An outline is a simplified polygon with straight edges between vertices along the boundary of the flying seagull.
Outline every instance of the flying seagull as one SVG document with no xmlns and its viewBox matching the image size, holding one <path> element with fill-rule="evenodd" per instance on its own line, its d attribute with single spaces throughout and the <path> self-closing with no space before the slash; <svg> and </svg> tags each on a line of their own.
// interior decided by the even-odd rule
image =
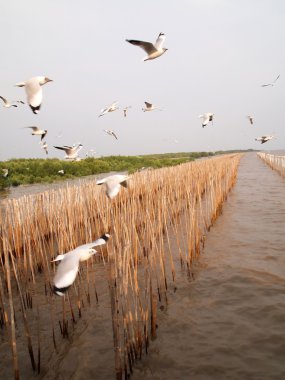
<svg viewBox="0 0 285 380">
<path fill-rule="evenodd" d="M 262 144 L 263 144 L 270 140 L 274 138 L 274 136 L 272 135 L 266 135 L 259 137 L 255 138 L 255 141 L 260 141 L 261 143 Z"/>
<path fill-rule="evenodd" d="M 169 49 L 161 47 L 163 44 L 165 39 L 165 35 L 164 33 L 160 33 L 155 43 L 153 45 L 153 43 L 137 40 L 132 40 L 126 39 L 126 41 L 136 46 L 138 46 L 144 50 L 148 55 L 142 60 L 144 61 L 151 60 L 159 57 L 167 51 Z"/>
<path fill-rule="evenodd" d="M 81 144 L 77 144 L 79 145 L 71 147 L 69 146 L 64 146 L 62 147 L 54 146 L 54 148 L 62 150 L 64 150 L 66 154 L 64 158 L 72 160 L 76 159 L 75 160 L 79 158 L 78 156 L 78 152 L 82 149 L 83 145 Z"/>
<path fill-rule="evenodd" d="M 15 103 L 19 103 L 24 104 L 24 102 L 22 101 L 9 101 L 5 98 L 2 96 L 0 96 L 0 100 L 1 98 L 4 104 L 3 103 L 3 107 L 7 108 L 14 107 L 18 107 L 18 105 L 16 104 L 12 104 Z"/>
<path fill-rule="evenodd" d="M 273 82 L 266 84 L 261 85 L 261 87 L 274 86 L 274 85 L 279 78 L 280 77 L 280 73 Z"/>
<path fill-rule="evenodd" d="M 63 169 L 62 169 L 58 171 L 58 174 L 64 175 L 65 173 Z"/>
<path fill-rule="evenodd" d="M 27 97 L 27 101 L 32 110 L 34 114 L 38 114 L 39 113 L 42 102 L 43 95 L 42 94 L 42 90 L 41 86 L 47 83 L 52 81 L 52 80 L 46 77 L 42 76 L 36 76 L 38 77 L 33 77 L 23 82 L 18 83 L 14 86 L 23 87 L 25 87 L 25 89 Z"/>
<path fill-rule="evenodd" d="M 145 112 L 150 111 L 152 111 L 157 109 L 159 108 L 150 103 L 145 101 L 144 104 L 145 102 L 145 107 L 141 109 Z M 160 111 L 162 110 L 160 109 L 159 109 Z"/>
<path fill-rule="evenodd" d="M 41 136 L 41 141 L 43 140 L 47 133 L 47 130 L 42 130 L 40 129 L 36 126 L 30 126 L 28 127 L 24 127 L 27 128 L 31 128 L 33 130 L 32 135 L 37 135 Z"/>
<path fill-rule="evenodd" d="M 131 109 L 131 106 L 128 106 L 123 109 L 124 117 L 128 116 L 127 115 L 127 112 L 130 107 Z"/>
<path fill-rule="evenodd" d="M 203 129 L 211 120 L 213 125 L 213 118 L 214 114 L 212 113 L 207 113 L 203 115 L 198 115 L 200 116 L 198 117 L 203 119 L 202 124 Z"/>
<path fill-rule="evenodd" d="M 116 139 L 118 140 L 117 136 L 116 135 L 113 130 L 109 130 L 105 129 L 103 130 L 108 134 L 112 136 Z"/>
<path fill-rule="evenodd" d="M 127 182 L 130 178 L 126 175 L 120 174 L 115 174 L 96 181 L 96 184 L 99 185 L 105 184 L 106 190 L 106 195 L 111 199 L 112 199 L 119 193 L 121 185 L 122 186 L 126 187 L 125 188 L 129 187 Z"/>
<path fill-rule="evenodd" d="M 253 117 L 249 115 L 247 117 L 251 125 L 253 125 Z"/>
<path fill-rule="evenodd" d="M 48 154 L 48 147 L 47 142 L 43 141 L 41 143 L 41 147 L 44 151 L 45 150 L 47 156 Z"/>
<path fill-rule="evenodd" d="M 117 104 L 119 103 L 117 102 L 118 101 L 114 102 L 110 105 L 102 109 L 100 115 L 97 117 L 100 117 L 109 112 L 112 112 L 118 109 L 119 108 Z"/>
<path fill-rule="evenodd" d="M 108 240 L 110 236 L 107 232 L 95 241 L 78 247 L 64 254 L 58 255 L 52 262 L 60 261 L 53 281 L 54 285 L 53 289 L 56 294 L 60 296 L 63 296 L 66 290 L 72 285 L 76 278 L 79 268 L 79 262 L 88 260 L 92 255 L 97 253 L 94 247 L 105 244 Z"/>
</svg>

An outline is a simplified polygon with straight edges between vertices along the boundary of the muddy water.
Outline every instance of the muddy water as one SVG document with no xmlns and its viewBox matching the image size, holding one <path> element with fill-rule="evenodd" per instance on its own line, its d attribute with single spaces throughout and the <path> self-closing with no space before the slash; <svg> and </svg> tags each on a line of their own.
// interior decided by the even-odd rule
<svg viewBox="0 0 285 380">
<path fill-rule="evenodd" d="M 161 313 L 157 340 L 152 343 L 149 355 L 138 364 L 135 370 L 133 379 L 191 379 L 195 380 L 220 379 L 247 379 L 262 380 L 285 379 L 285 185 L 285 180 L 275 172 L 270 169 L 254 154 L 247 154 L 241 161 L 237 183 L 224 206 L 224 211 L 207 236 L 205 250 L 195 268 L 195 280 L 190 283 L 185 283 L 185 279 L 180 278 L 177 292 L 169 298 L 169 306 L 166 312 Z"/>
</svg>

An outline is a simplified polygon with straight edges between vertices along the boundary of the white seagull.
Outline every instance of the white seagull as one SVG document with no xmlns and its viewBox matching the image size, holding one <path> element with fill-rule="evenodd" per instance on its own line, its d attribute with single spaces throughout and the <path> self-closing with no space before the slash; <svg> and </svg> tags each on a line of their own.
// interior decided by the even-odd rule
<svg viewBox="0 0 285 380">
<path fill-rule="evenodd" d="M 115 197 L 119 192 L 120 191 L 120 187 L 123 186 L 126 188 L 128 187 L 128 183 L 126 182 L 130 179 L 127 175 L 119 174 L 115 174 L 96 181 L 96 184 L 99 185 L 105 184 L 106 188 L 106 195 L 111 199 Z"/>
<path fill-rule="evenodd" d="M 52 80 L 46 77 L 42 76 L 36 76 L 38 77 L 33 77 L 23 82 L 18 83 L 14 86 L 23 87 L 25 87 L 27 98 L 28 103 L 32 110 L 34 114 L 38 114 L 39 113 L 42 102 L 43 95 L 42 94 L 42 90 L 41 86 L 47 83 L 52 81 Z"/>
<path fill-rule="evenodd" d="M 207 113 L 203 115 L 199 115 L 199 118 L 203 118 L 202 125 L 203 129 L 211 120 L 213 125 L 213 118 L 214 114 L 212 113 Z"/>
<path fill-rule="evenodd" d="M 1 98 L 4 104 L 3 105 L 4 108 L 17 107 L 19 106 L 17 104 L 13 104 L 13 103 L 17 103 L 26 104 L 22 101 L 9 101 L 5 98 L 2 96 L 0 96 L 0 100 Z"/>
<path fill-rule="evenodd" d="M 253 125 L 253 117 L 249 115 L 247 117 L 251 125 Z"/>
<path fill-rule="evenodd" d="M 5 169 L 1 169 L 3 173 L 2 175 L 4 178 L 8 177 L 9 171 L 7 168 L 3 168 Z"/>
<path fill-rule="evenodd" d="M 156 109 L 161 111 L 161 109 L 160 109 L 156 106 L 154 106 L 154 105 L 150 103 L 145 101 L 144 104 L 145 102 L 145 106 L 146 107 L 142 108 L 143 112 L 151 111 L 156 110 Z"/>
<path fill-rule="evenodd" d="M 27 127 L 24 128 L 31 128 L 33 130 L 32 135 L 37 135 L 41 136 L 41 141 L 43 140 L 47 133 L 47 130 L 42 130 L 36 126 L 31 126 Z"/>
<path fill-rule="evenodd" d="M 274 85 L 279 78 L 280 77 L 280 73 L 273 82 L 266 84 L 261 85 L 261 87 L 274 86 Z"/>
<path fill-rule="evenodd" d="M 41 143 L 41 147 L 44 151 L 45 150 L 47 156 L 48 154 L 48 146 L 47 142 L 43 141 Z"/>
<path fill-rule="evenodd" d="M 100 115 L 97 117 L 100 117 L 109 112 L 112 112 L 118 109 L 119 108 L 118 105 L 118 101 L 117 101 L 115 102 L 114 102 L 110 105 L 102 109 Z"/>
<path fill-rule="evenodd" d="M 260 141 L 261 143 L 262 144 L 263 144 L 270 140 L 274 138 L 274 136 L 272 135 L 266 135 L 259 137 L 255 138 L 255 141 Z"/>
<path fill-rule="evenodd" d="M 59 255 L 51 262 L 60 261 L 60 263 L 58 267 L 53 281 L 54 285 L 53 289 L 56 294 L 63 297 L 65 291 L 72 285 L 76 278 L 79 268 L 79 262 L 88 260 L 92 255 L 97 253 L 94 247 L 105 244 L 108 240 L 110 236 L 107 232 L 94 242 L 82 245 L 64 254 Z"/>
<path fill-rule="evenodd" d="M 116 135 L 113 130 L 105 129 L 103 130 L 108 134 L 112 136 L 116 139 L 118 140 L 117 136 Z"/>
<path fill-rule="evenodd" d="M 64 146 L 62 147 L 54 146 L 54 148 L 62 150 L 64 150 L 66 154 L 64 158 L 72 160 L 76 160 L 79 158 L 78 153 L 81 149 L 82 149 L 83 145 L 79 143 L 77 146 L 69 147 L 71 146 Z"/>
<path fill-rule="evenodd" d="M 163 44 L 165 39 L 165 35 L 164 33 L 160 33 L 155 43 L 153 45 L 153 43 L 137 40 L 132 40 L 126 39 L 126 41 L 136 46 L 138 46 L 144 50 L 148 55 L 142 60 L 144 61 L 151 60 L 159 57 L 167 51 L 169 49 L 161 47 Z"/>
<path fill-rule="evenodd" d="M 123 109 L 124 117 L 128 116 L 127 115 L 127 113 L 128 109 L 132 107 L 133 106 L 128 106 Z"/>
</svg>

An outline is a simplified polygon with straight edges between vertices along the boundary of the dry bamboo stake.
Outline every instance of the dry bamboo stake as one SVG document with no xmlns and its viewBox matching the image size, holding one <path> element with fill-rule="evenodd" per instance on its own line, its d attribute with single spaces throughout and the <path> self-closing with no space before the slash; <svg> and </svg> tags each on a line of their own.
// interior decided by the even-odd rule
<svg viewBox="0 0 285 380">
<path fill-rule="evenodd" d="M 36 366 L 34 356 L 31 337 L 29 330 L 27 318 L 24 306 L 22 291 L 19 282 L 16 270 L 15 265 L 14 259 L 12 254 L 10 251 L 10 257 L 12 262 L 14 274 L 19 294 L 21 309 L 24 325 L 25 333 L 27 340 L 29 354 L 33 371 L 34 371 L 36 370 Z"/>
<path fill-rule="evenodd" d="M 153 295 L 151 276 L 150 279 L 150 296 L 151 314 L 151 336 L 152 340 L 156 339 L 157 336 L 156 331 L 156 325 L 157 313 L 157 309 L 156 298 L 154 294 Z"/>
<path fill-rule="evenodd" d="M 4 255 L 6 274 L 7 283 L 9 298 L 10 317 L 11 329 L 11 344 L 13 360 L 14 374 L 14 376 L 15 380 L 20 380 L 19 373 L 18 359 L 17 350 L 16 338 L 15 323 L 15 316 L 14 309 L 12 292 L 10 267 L 8 253 L 6 240 L 3 241 Z"/>
</svg>

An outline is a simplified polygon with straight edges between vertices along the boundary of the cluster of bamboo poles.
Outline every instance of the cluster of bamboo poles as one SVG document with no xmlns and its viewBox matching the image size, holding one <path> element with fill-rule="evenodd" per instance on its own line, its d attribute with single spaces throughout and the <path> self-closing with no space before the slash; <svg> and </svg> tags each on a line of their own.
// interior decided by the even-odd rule
<svg viewBox="0 0 285 380">
<path fill-rule="evenodd" d="M 93 258 L 82 265 L 78 278 L 65 297 L 58 297 L 51 292 L 56 265 L 50 262 L 57 254 L 67 252 L 77 246 L 94 240 L 107 231 L 111 234 L 111 239 L 101 253 L 100 259 L 108 282 L 112 315 L 116 378 L 121 379 L 131 374 L 134 361 L 147 352 L 150 339 L 156 338 L 157 310 L 161 304 L 167 304 L 167 291 L 170 287 L 175 290 L 176 271 L 183 267 L 191 278 L 191 263 L 199 254 L 205 235 L 221 211 L 222 205 L 236 180 L 237 170 L 241 155 L 227 155 L 219 157 L 201 160 L 174 167 L 142 171 L 131 176 L 129 189 L 122 189 L 118 196 L 111 201 L 106 196 L 102 188 L 96 185 L 95 181 L 10 200 L 3 201 L 0 224 L 0 326 L 4 342 L 10 342 L 12 348 L 11 365 L 15 379 L 19 379 L 19 370 L 25 345 L 29 354 L 32 370 L 40 373 L 42 361 L 48 360 L 42 356 L 48 349 L 46 345 L 53 346 L 56 352 L 60 343 L 60 336 L 68 338 L 87 305 L 93 305 L 92 297 L 98 301 L 96 274 L 98 267 L 98 258 Z"/>
<path fill-rule="evenodd" d="M 277 155 L 275 155 L 263 152 L 260 152 L 256 154 L 267 164 L 274 170 L 276 170 L 281 176 L 285 177 L 285 156 Z"/>
</svg>

